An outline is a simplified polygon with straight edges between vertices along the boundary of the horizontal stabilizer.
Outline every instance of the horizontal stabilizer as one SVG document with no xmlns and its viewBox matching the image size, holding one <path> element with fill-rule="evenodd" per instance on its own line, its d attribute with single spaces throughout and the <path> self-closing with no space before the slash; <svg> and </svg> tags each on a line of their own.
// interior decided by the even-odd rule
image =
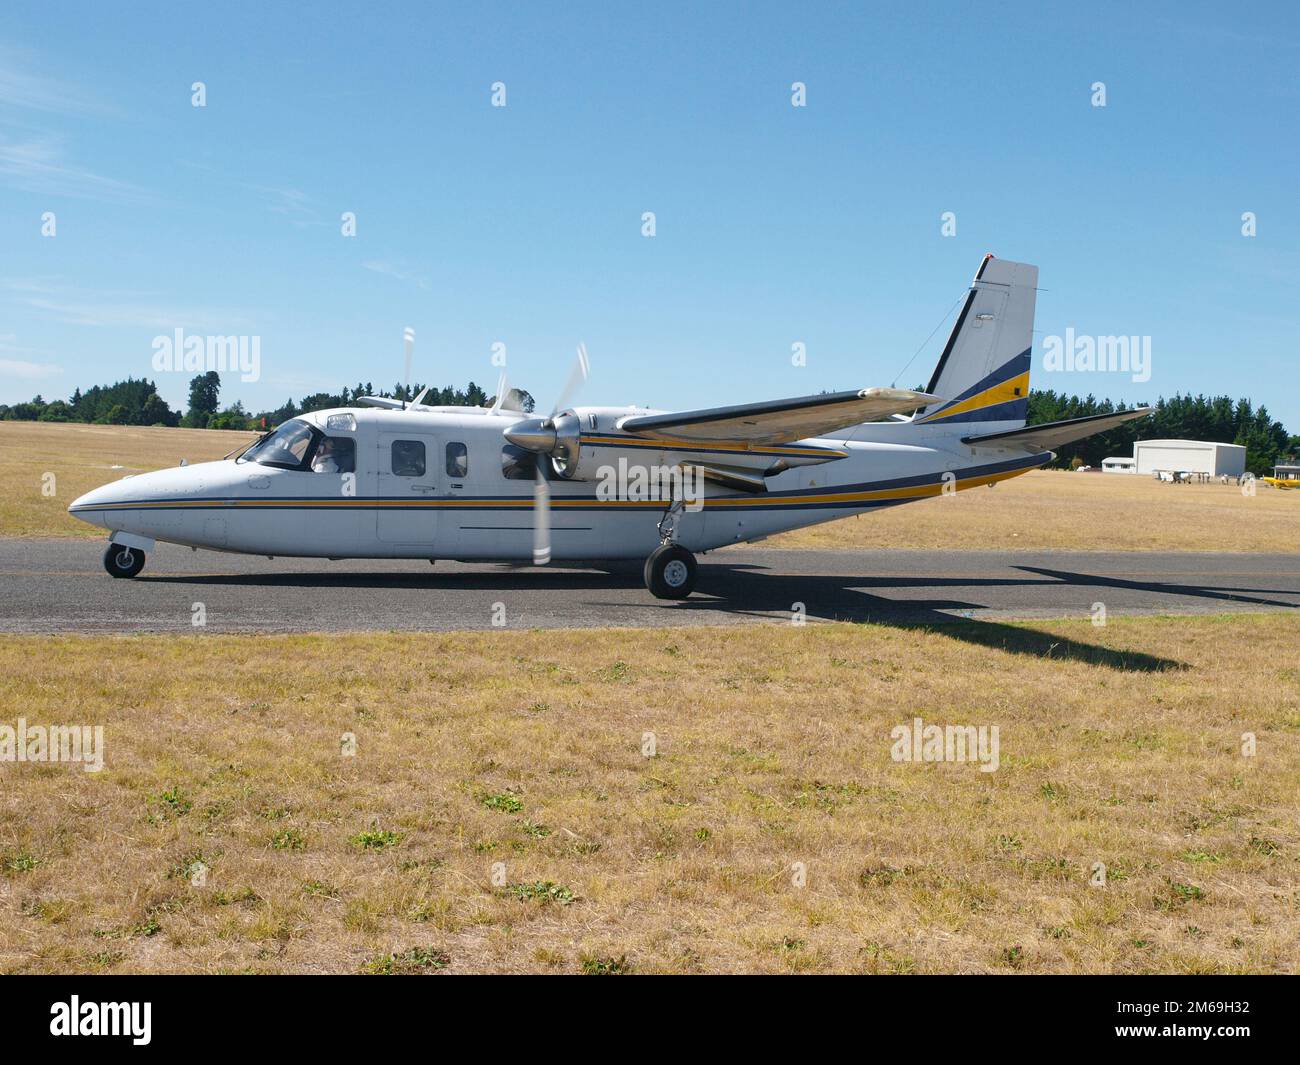
<svg viewBox="0 0 1300 1065">
<path fill-rule="evenodd" d="M 1038 424 L 1004 432 L 962 438 L 962 442 L 972 446 L 1022 449 L 1031 452 L 1050 451 L 1062 445 L 1106 431 L 1128 421 L 1149 415 L 1153 409 L 1148 407 L 1112 413 Z"/>
<path fill-rule="evenodd" d="M 736 442 L 773 445 L 815 437 L 864 422 L 914 410 L 937 400 L 936 396 L 902 389 L 878 387 L 781 400 L 683 412 L 633 416 L 622 419 L 617 425 L 621 430 L 648 439 L 693 442 Z"/>
</svg>

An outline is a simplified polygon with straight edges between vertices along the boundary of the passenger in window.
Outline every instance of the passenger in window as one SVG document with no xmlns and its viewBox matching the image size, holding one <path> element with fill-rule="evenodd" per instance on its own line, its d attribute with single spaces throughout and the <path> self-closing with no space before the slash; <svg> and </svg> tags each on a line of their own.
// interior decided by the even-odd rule
<svg viewBox="0 0 1300 1065">
<path fill-rule="evenodd" d="M 446 447 L 446 469 L 448 476 L 456 478 L 463 478 L 467 476 L 468 468 L 468 458 L 466 445 L 459 442 L 449 442 Z"/>
<path fill-rule="evenodd" d="M 391 470 L 394 475 L 406 477 L 424 477 L 426 468 L 424 443 L 420 441 L 398 440 L 391 444 Z"/>
</svg>

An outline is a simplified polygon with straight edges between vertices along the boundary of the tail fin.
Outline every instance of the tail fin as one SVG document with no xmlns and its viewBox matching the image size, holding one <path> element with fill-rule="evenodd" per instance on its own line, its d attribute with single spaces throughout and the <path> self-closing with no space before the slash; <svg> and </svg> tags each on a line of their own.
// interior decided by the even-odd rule
<svg viewBox="0 0 1300 1065">
<path fill-rule="evenodd" d="M 1013 428 L 1025 425 L 1028 403 L 1029 377 L 1038 272 L 1037 266 L 995 259 L 992 255 L 985 255 L 925 392 L 942 398 L 926 407 L 915 420 L 926 423 L 981 423 L 981 428 Z"/>
</svg>

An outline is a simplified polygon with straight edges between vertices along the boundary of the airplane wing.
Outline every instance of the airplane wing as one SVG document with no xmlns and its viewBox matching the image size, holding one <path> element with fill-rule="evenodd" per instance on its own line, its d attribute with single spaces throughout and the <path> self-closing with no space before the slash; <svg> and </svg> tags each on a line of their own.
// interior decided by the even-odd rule
<svg viewBox="0 0 1300 1065">
<path fill-rule="evenodd" d="M 972 446 L 1015 447 L 1031 452 L 1049 451 L 1059 446 L 1108 430 L 1128 421 L 1149 415 L 1154 408 L 1143 408 L 1040 424 L 1003 432 L 962 438 L 962 442 Z"/>
<path fill-rule="evenodd" d="M 936 397 L 924 393 L 894 388 L 869 388 L 856 391 L 846 391 L 782 400 L 674 413 L 626 417 L 617 424 L 621 430 L 649 439 L 697 442 L 739 442 L 766 445 L 784 443 L 821 435 L 864 422 L 914 410 L 936 401 Z"/>
</svg>

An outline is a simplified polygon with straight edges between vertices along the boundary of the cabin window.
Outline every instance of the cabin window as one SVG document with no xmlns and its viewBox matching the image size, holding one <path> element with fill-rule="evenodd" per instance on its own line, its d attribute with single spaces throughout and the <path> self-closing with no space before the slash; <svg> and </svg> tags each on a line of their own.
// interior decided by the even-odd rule
<svg viewBox="0 0 1300 1065">
<path fill-rule="evenodd" d="M 312 472 L 331 473 L 351 473 L 355 471 L 355 442 L 352 438 L 323 436 L 318 443 L 311 464 Z"/>
<path fill-rule="evenodd" d="M 456 478 L 465 478 L 468 473 L 468 460 L 467 447 L 463 442 L 447 442 L 446 449 L 446 472 L 449 477 Z"/>
<path fill-rule="evenodd" d="M 512 444 L 508 444 L 503 447 L 501 456 L 503 476 L 508 479 L 532 480 L 534 476 L 534 454 Z"/>
<path fill-rule="evenodd" d="M 424 442 L 416 440 L 395 440 L 391 446 L 391 470 L 394 475 L 408 477 L 417 477 L 424 476 L 426 468 L 426 456 Z"/>
</svg>

